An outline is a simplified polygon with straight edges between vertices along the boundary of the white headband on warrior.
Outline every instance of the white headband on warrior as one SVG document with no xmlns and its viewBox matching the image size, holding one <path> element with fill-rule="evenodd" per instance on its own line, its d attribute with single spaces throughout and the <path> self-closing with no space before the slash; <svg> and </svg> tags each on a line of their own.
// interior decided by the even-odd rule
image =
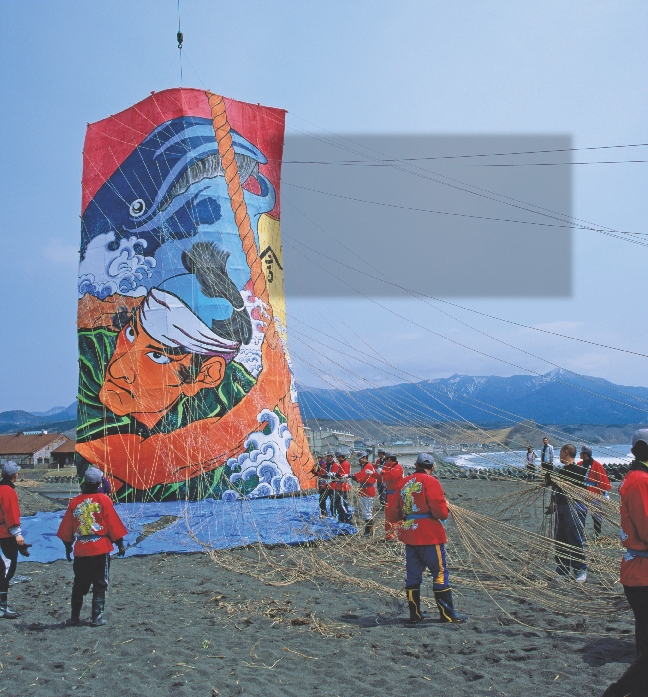
<svg viewBox="0 0 648 697">
<path fill-rule="evenodd" d="M 141 326 L 148 335 L 163 345 L 174 348 L 184 348 L 186 352 L 209 356 L 221 356 L 229 363 L 239 351 L 240 343 L 217 335 L 183 302 L 177 296 L 157 288 L 152 288 L 141 305 L 139 316 Z"/>
</svg>

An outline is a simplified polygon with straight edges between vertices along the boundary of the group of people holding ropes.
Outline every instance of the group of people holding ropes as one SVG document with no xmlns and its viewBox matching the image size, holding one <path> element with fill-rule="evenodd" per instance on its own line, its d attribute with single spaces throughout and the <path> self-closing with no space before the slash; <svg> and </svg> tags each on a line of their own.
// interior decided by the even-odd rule
<svg viewBox="0 0 648 697">
<path fill-rule="evenodd" d="M 440 483 L 434 475 L 435 463 L 433 455 L 421 452 L 416 459 L 413 472 L 406 475 L 395 454 L 380 449 L 373 464 L 365 451 L 358 452 L 358 472 L 351 473 L 351 464 L 343 452 L 328 453 L 317 462 L 313 471 L 318 481 L 320 516 L 336 516 L 341 523 L 351 524 L 352 516 L 349 495 L 352 480 L 357 483 L 365 536 L 371 536 L 374 530 L 374 509 L 376 498 L 385 507 L 385 540 L 399 539 L 405 545 L 406 567 L 405 591 L 410 614 L 409 623 L 417 624 L 427 620 L 421 608 L 420 589 L 426 569 L 431 574 L 435 599 L 441 622 L 462 622 L 468 618 L 455 610 L 450 584 L 445 549 L 447 538 L 444 525 L 449 515 L 448 505 Z M 81 483 L 81 493 L 70 501 L 57 533 L 65 546 L 67 561 L 73 561 L 74 581 L 72 589 L 70 625 L 79 625 L 84 596 L 92 589 L 91 625 L 100 626 L 106 623 L 104 608 L 111 554 L 116 546 L 120 557 L 126 552 L 123 539 L 127 532 L 112 503 L 108 483 L 99 468 L 88 467 Z M 540 470 L 552 492 L 550 511 L 556 518 L 554 539 L 569 546 L 569 552 L 556 550 L 557 574 L 570 577 L 580 584 L 587 580 L 587 564 L 584 552 L 584 528 L 588 510 L 586 502 L 575 496 L 573 487 L 587 489 L 596 535 L 601 535 L 602 503 L 596 504 L 612 488 L 604 468 L 593 458 L 591 449 L 586 445 L 580 449 L 581 461 L 576 461 L 577 448 L 571 444 L 562 445 L 559 465 L 553 461 L 553 448 L 545 438 Z M 648 428 L 634 432 L 631 451 L 634 458 L 619 488 L 621 503 L 621 540 L 626 552 L 621 561 L 620 580 L 635 618 L 637 654 L 648 654 Z M 1 468 L 0 495 L 0 618 L 13 619 L 20 615 L 8 606 L 9 585 L 16 569 L 18 554 L 29 556 L 29 546 L 21 530 L 19 501 L 15 486 L 21 468 L 15 462 L 7 462 Z"/>
</svg>

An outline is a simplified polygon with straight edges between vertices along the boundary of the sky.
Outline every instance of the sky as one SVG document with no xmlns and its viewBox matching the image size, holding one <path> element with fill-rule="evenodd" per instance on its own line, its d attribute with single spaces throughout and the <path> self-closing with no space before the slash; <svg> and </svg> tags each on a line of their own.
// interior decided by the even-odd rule
<svg viewBox="0 0 648 697">
<path fill-rule="evenodd" d="M 647 143 L 648 5 L 643 2 L 510 2 L 272 1 L 181 0 L 181 17 L 185 42 L 182 85 L 209 89 L 233 98 L 288 109 L 287 136 L 362 138 L 368 136 L 568 136 L 575 148 Z M 127 108 L 150 93 L 182 84 L 175 35 L 178 19 L 176 0 L 48 1 L 0 0 L 2 82 L 0 196 L 3 217 L 0 238 L 0 409 L 42 410 L 70 403 L 76 395 L 77 355 L 75 330 L 82 150 L 86 124 Z M 355 387 L 460 374 L 501 375 L 545 373 L 558 367 L 628 385 L 648 385 L 647 358 L 626 352 L 648 353 L 646 293 L 648 163 L 571 165 L 572 215 L 600 227 L 637 233 L 632 242 L 589 230 L 573 230 L 570 293 L 561 297 L 491 297 L 480 294 L 442 297 L 462 307 L 416 298 L 363 298 L 361 275 L 335 262 L 325 263 L 312 280 L 317 284 L 348 282 L 357 297 L 292 297 L 287 301 L 290 348 L 297 378 L 306 385 Z M 521 274 L 534 289 L 558 263 L 548 251 L 510 264 L 509 274 Z M 573 152 L 573 161 L 648 159 L 648 147 Z M 626 350 L 612 351 L 485 317 L 468 310 Z M 429 274 L 450 265 L 461 279 L 463 259 L 432 252 Z M 284 247 L 300 236 L 298 223 L 285 230 Z M 284 166 L 284 184 L 300 183 L 300 174 Z M 326 219 L 309 216 L 327 234 Z"/>
</svg>

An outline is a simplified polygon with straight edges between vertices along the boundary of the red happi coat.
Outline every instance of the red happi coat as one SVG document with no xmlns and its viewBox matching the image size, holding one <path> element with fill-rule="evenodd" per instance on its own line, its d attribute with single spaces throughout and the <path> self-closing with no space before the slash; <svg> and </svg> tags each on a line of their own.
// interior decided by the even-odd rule
<svg viewBox="0 0 648 697">
<path fill-rule="evenodd" d="M 350 476 L 351 472 L 351 465 L 346 459 L 341 462 L 335 461 L 331 467 L 330 474 L 336 477 Z M 338 491 L 350 491 L 351 486 L 348 480 L 337 479 L 331 484 L 331 488 Z"/>
<path fill-rule="evenodd" d="M 446 519 L 449 513 L 443 490 L 438 480 L 431 475 L 421 471 L 417 471 L 401 481 L 397 494 L 391 497 L 386 507 L 386 519 L 393 523 L 404 521 L 398 528 L 398 536 L 401 542 L 410 545 L 423 545 L 444 544 L 447 540 L 445 529 L 440 521 Z M 408 517 L 413 515 L 426 517 Z"/>
<path fill-rule="evenodd" d="M 61 522 L 57 535 L 62 540 L 67 543 L 74 543 L 74 557 L 91 556 L 112 552 L 113 548 L 113 542 L 123 538 L 128 532 L 115 510 L 111 499 L 104 494 L 98 493 L 81 494 L 72 499 Z"/>
<path fill-rule="evenodd" d="M 312 471 L 318 478 L 318 487 L 321 489 L 326 489 L 328 486 L 328 474 L 325 460 L 316 464 Z"/>
<path fill-rule="evenodd" d="M 627 549 L 640 551 L 648 553 L 648 469 L 631 470 L 625 477 L 619 487 L 619 492 L 621 500 L 621 542 Z M 633 556 L 626 552 L 621 563 L 620 580 L 623 585 L 632 586 L 648 586 L 648 557 Z"/>
<path fill-rule="evenodd" d="M 20 512 L 18 496 L 13 484 L 5 483 L 0 486 L 0 538 L 10 538 L 12 535 L 9 529 L 20 524 Z"/>
<path fill-rule="evenodd" d="M 603 466 L 597 460 L 592 460 L 586 475 L 585 483 L 587 490 L 592 493 L 599 494 L 608 491 L 612 488 L 609 478 Z M 583 460 L 577 464 L 584 466 Z"/>
<path fill-rule="evenodd" d="M 385 463 L 382 468 L 382 472 L 378 476 L 378 480 L 384 483 L 386 490 L 387 499 L 398 490 L 399 486 L 404 475 L 403 467 L 397 462 L 390 461 Z"/>
<path fill-rule="evenodd" d="M 376 489 L 375 485 L 377 481 L 377 477 L 372 463 L 368 462 L 364 464 L 359 472 L 353 475 L 353 477 L 360 485 L 360 495 L 367 497 L 376 497 Z"/>
</svg>

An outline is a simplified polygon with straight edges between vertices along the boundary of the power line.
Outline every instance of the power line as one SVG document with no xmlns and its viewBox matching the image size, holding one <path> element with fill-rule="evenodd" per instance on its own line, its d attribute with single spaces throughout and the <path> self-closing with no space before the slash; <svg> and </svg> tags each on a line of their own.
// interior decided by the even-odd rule
<svg viewBox="0 0 648 697">
<path fill-rule="evenodd" d="M 584 161 L 576 162 L 572 161 L 551 163 L 495 163 L 463 165 L 469 167 L 522 167 L 545 166 L 560 166 L 583 165 L 606 164 L 647 163 L 648 160 L 642 159 L 636 160 L 598 161 Z M 380 161 L 376 162 L 366 161 L 284 161 L 283 164 L 298 164 L 321 165 L 348 166 L 383 167 L 393 167 L 392 161 Z M 403 158 L 403 160 L 393 162 L 411 161 L 429 159 L 437 159 L 435 158 Z"/>
<path fill-rule="evenodd" d="M 492 217 L 433 210 L 374 201 L 352 197 L 302 186 L 288 182 L 283 182 L 283 185 L 328 196 L 339 198 L 356 202 L 418 212 L 458 217 L 462 217 L 492 221 L 547 227 L 578 229 L 593 231 L 620 239 L 633 242 L 642 246 L 648 246 L 641 242 L 617 236 L 619 235 L 643 235 L 648 233 L 637 233 L 629 231 L 614 231 L 619 234 L 614 234 L 607 229 L 591 227 L 574 223 L 559 224 L 534 221 L 524 221 L 512 219 L 504 219 Z M 533 210 L 528 212 L 536 213 Z"/>
<path fill-rule="evenodd" d="M 425 161 L 479 158 L 512 156 L 532 154 L 544 154 L 564 152 L 575 152 L 599 150 L 628 148 L 643 147 L 648 146 L 648 143 L 633 144 L 574 148 L 551 149 L 528 151 L 517 151 L 501 153 L 458 155 L 403 158 L 385 158 L 372 161 L 362 160 L 318 161 L 300 161 L 296 160 L 288 161 L 284 161 L 284 164 L 329 164 L 352 165 L 357 164 L 379 166 L 380 163 L 397 163 L 402 162 Z M 637 162 L 646 162 L 646 160 L 637 160 Z"/>
</svg>

